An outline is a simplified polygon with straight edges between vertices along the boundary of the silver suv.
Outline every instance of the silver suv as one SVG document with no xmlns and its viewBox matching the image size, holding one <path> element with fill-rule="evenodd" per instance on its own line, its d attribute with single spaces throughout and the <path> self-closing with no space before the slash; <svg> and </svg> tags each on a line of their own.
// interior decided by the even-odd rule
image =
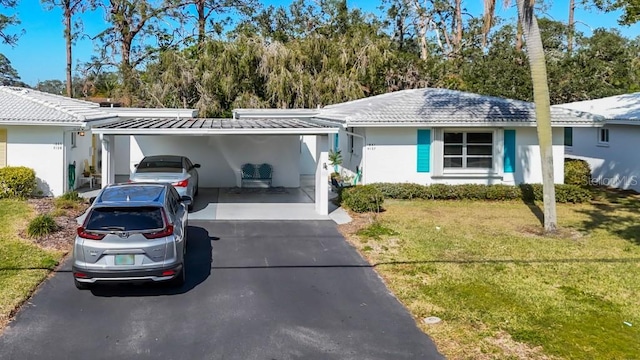
<svg viewBox="0 0 640 360">
<path fill-rule="evenodd" d="M 76 288 L 85 289 L 97 282 L 140 282 L 149 281 L 156 282 L 165 281 L 176 286 L 181 286 L 185 282 L 184 256 L 186 249 L 189 198 L 179 196 L 175 188 L 169 184 L 130 183 L 110 185 L 101 191 L 87 211 L 83 223 L 78 229 L 73 249 L 72 268 Z"/>
</svg>

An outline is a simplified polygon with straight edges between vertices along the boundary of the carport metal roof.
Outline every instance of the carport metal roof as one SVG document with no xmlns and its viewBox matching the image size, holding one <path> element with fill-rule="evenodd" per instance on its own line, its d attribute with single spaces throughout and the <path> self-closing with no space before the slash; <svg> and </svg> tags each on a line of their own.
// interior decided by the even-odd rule
<svg viewBox="0 0 640 360">
<path fill-rule="evenodd" d="M 114 135 L 205 135 L 228 134 L 268 134 L 275 135 L 279 134 L 304 135 L 332 134 L 338 132 L 338 127 L 331 126 L 306 120 L 287 118 L 249 119 L 222 119 L 200 118 L 168 119 L 154 118 L 136 118 L 117 121 L 93 127 L 92 132 L 97 134 Z"/>
</svg>

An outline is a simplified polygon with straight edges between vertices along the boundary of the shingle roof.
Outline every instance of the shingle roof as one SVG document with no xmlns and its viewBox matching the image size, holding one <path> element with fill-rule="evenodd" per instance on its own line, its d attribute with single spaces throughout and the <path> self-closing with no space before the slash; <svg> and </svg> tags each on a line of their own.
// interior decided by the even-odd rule
<svg viewBox="0 0 640 360">
<path fill-rule="evenodd" d="M 35 90 L 16 87 L 0 86 L 0 121 L 6 122 L 27 123 L 72 123 L 89 122 L 95 120 L 113 118 L 114 116 L 100 110 L 99 104 L 42 92 Z"/>
<path fill-rule="evenodd" d="M 391 125 L 410 124 L 415 123 L 446 126 L 456 126 L 496 124 L 531 125 L 536 123 L 534 104 L 529 102 L 486 96 L 464 92 L 444 89 L 430 88 L 421 88 L 394 92 L 334 105 L 327 106 L 315 117 L 325 119 L 342 121 L 352 125 L 366 124 L 379 125 L 387 124 Z M 552 108 L 552 123 L 557 126 L 574 125 L 593 125 L 598 123 L 602 120 L 589 114 L 580 114 L 564 109 Z"/>
<path fill-rule="evenodd" d="M 591 113 L 601 116 L 609 120 L 637 120 L 640 124 L 640 92 L 615 96 L 591 100 L 555 105 L 554 108 L 561 108 Z"/>
<path fill-rule="evenodd" d="M 221 133 L 302 133 L 329 133 L 336 132 L 337 128 L 305 120 L 290 118 L 280 119 L 276 118 L 256 119 L 222 119 L 200 118 L 176 119 L 162 119 L 138 118 L 136 119 L 127 119 L 100 125 L 93 127 L 93 131 L 97 133 L 106 133 L 148 134 L 169 132 L 175 134 L 193 134 L 200 133 L 204 134 Z"/>
</svg>

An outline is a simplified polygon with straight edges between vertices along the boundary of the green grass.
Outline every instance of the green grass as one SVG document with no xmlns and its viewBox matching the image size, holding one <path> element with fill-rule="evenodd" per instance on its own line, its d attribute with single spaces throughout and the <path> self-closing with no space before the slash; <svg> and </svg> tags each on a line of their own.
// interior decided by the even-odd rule
<svg viewBox="0 0 640 360">
<path fill-rule="evenodd" d="M 26 240 L 19 238 L 18 233 L 26 227 L 27 221 L 36 215 L 24 200 L 0 200 L 0 323 L 0 327 L 6 323 L 12 311 L 25 300 L 37 285 L 42 281 L 61 258 L 62 254 L 54 251 L 47 251 L 42 249 Z"/>
<path fill-rule="evenodd" d="M 418 319 L 436 315 L 444 320 L 438 325 L 419 324 L 436 342 L 441 351 L 453 359 L 511 358 L 640 359 L 640 211 L 640 202 L 637 198 L 601 196 L 593 205 L 558 205 L 559 220 L 562 230 L 558 236 L 546 237 L 540 235 L 541 224 L 530 207 L 520 202 L 487 202 L 389 201 L 371 229 L 365 229 L 349 236 L 353 243 L 374 264 L 390 288 Z"/>
</svg>

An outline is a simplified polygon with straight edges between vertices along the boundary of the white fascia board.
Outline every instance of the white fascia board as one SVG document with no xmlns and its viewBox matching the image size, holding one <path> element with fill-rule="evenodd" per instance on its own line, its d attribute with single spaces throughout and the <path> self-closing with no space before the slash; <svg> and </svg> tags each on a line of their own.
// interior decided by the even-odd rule
<svg viewBox="0 0 640 360">
<path fill-rule="evenodd" d="M 15 125 L 38 126 L 57 126 L 66 127 L 83 128 L 88 124 L 85 122 L 80 122 L 58 121 L 33 121 L 11 120 L 0 120 L 0 125 Z"/>
<path fill-rule="evenodd" d="M 631 125 L 640 126 L 640 119 L 607 119 L 605 122 L 606 125 Z"/>
<path fill-rule="evenodd" d="M 481 127 L 485 128 L 490 127 L 498 127 L 502 128 L 507 127 L 536 127 L 536 122 L 476 122 L 472 123 L 458 122 L 451 122 L 447 123 L 437 122 L 406 122 L 390 123 L 368 122 L 348 122 L 343 126 L 348 127 L 379 127 L 383 128 L 388 127 L 428 127 L 432 128 L 445 127 Z M 552 123 L 552 127 L 603 127 L 603 123 L 581 123 L 568 122 L 558 123 Z"/>
<path fill-rule="evenodd" d="M 99 109 L 101 110 L 121 118 L 191 118 L 196 117 L 198 113 L 197 109 L 164 108 L 132 108 L 104 107 Z"/>
<path fill-rule="evenodd" d="M 97 128 L 91 131 L 96 134 L 113 135 L 316 135 L 333 134 L 338 133 L 338 128 L 324 128 L 320 129 L 316 128 L 302 129 L 298 128 L 284 129 L 197 129 L 148 129 L 144 128 L 140 129 L 119 129 Z"/>
</svg>

